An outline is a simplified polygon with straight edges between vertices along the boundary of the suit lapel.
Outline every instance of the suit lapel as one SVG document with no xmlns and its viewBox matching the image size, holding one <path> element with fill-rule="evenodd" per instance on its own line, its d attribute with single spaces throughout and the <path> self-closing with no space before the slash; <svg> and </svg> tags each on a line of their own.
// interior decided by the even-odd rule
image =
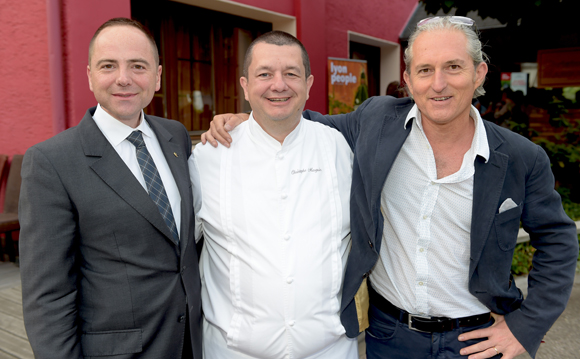
<svg viewBox="0 0 580 359">
<path fill-rule="evenodd" d="M 159 143 L 176 183 L 181 199 L 181 223 L 179 231 L 181 253 L 184 253 L 188 243 L 189 235 L 189 222 L 192 217 L 193 205 L 188 199 L 192 197 L 191 190 L 191 186 L 189 178 L 189 172 L 187 166 L 187 155 L 184 151 L 183 145 L 179 145 L 168 131 L 154 118 L 146 116 L 147 121 L 156 134 Z"/>
<path fill-rule="evenodd" d="M 158 209 L 147 193 L 102 133 L 92 118 L 95 109 L 90 109 L 79 124 L 79 130 L 81 134 L 81 143 L 85 156 L 93 159 L 88 164 L 102 180 L 116 193 L 125 201 L 168 238 L 167 239 L 174 243 L 172 236 L 168 228 L 160 214 Z"/>
<path fill-rule="evenodd" d="M 375 156 L 372 169 L 374 173 L 371 193 L 371 197 L 368 199 L 371 204 L 377 203 L 377 199 L 380 198 L 387 176 L 402 146 L 406 140 L 412 128 L 411 123 L 404 129 L 404 121 L 413 103 L 408 104 L 395 107 L 395 113 L 393 116 L 385 115 L 378 139 L 376 149 L 374 152 Z"/>
<path fill-rule="evenodd" d="M 499 137 L 495 131 L 486 124 L 486 132 L 490 149 L 490 157 L 488 163 L 481 157 L 477 157 L 475 163 L 475 171 L 473 187 L 473 198 L 471 232 L 471 258 L 469 276 L 471 278 L 477 265 L 487 238 L 488 238 L 498 205 L 505 178 L 508 165 L 509 156 L 496 150 L 503 142 L 503 139 Z"/>
</svg>

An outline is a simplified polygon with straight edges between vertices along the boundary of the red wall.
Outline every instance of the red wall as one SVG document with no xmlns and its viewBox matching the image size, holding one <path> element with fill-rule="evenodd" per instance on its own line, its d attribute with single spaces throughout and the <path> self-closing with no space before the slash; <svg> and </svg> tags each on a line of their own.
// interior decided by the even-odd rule
<svg viewBox="0 0 580 359">
<path fill-rule="evenodd" d="M 326 27 L 326 50 L 329 57 L 348 57 L 348 30 L 370 36 L 397 43 L 399 42 L 399 36 L 419 1 L 407 0 L 368 0 L 357 2 L 351 2 L 347 0 L 326 1 L 326 12 L 327 16 Z"/>
<path fill-rule="evenodd" d="M 65 102 L 67 117 L 67 127 L 71 127 L 79 123 L 88 108 L 97 104 L 93 95 L 89 89 L 86 71 L 88 63 L 88 46 L 91 38 L 98 27 L 108 19 L 116 17 L 131 17 L 130 0 L 63 0 L 63 31 L 65 54 L 65 87 L 66 97 Z"/>
<path fill-rule="evenodd" d="M 46 33 L 47 26 L 45 0 L 21 1 L 0 0 L 0 82 L 0 153 L 9 155 L 11 160 L 12 155 L 24 153 L 28 147 L 40 141 L 52 136 L 51 97 L 48 76 L 48 53 Z M 0 212 L 3 211 L 4 196 L 6 177 L 0 183 Z M 6 169 L 5 176 L 9 173 Z"/>
<path fill-rule="evenodd" d="M 315 78 L 306 107 L 321 112 L 327 112 L 327 83 L 326 78 L 328 57 L 348 58 L 348 30 L 397 43 L 399 36 L 417 4 L 417 0 L 367 0 L 356 2 L 349 0 L 280 0 L 276 1 L 262 0 L 238 0 L 237 2 L 297 17 L 297 36 L 303 43 L 308 51 L 311 62 L 312 72 Z"/>
<path fill-rule="evenodd" d="M 58 129 L 71 127 L 79 122 L 88 108 L 97 104 L 89 89 L 86 74 L 89 41 L 97 27 L 109 18 L 122 16 L 131 17 L 130 0 L 0 0 L 0 80 L 0 153 L 12 154 L 25 152 L 28 147 L 53 136 Z M 347 0 L 238 0 L 239 3 L 297 17 L 297 37 L 303 42 L 310 55 L 312 71 L 316 78 L 306 107 L 322 112 L 326 110 L 326 69 L 328 57 L 348 57 L 348 30 L 395 42 L 417 3 L 417 0 L 366 0 L 358 2 Z M 64 94 L 51 94 L 48 40 L 47 4 L 55 4 L 60 7 L 61 26 L 55 30 L 61 33 L 62 49 L 53 49 L 52 53 L 62 53 L 62 65 L 64 80 Z M 64 103 L 65 119 L 52 120 L 52 103 Z M 0 211 L 2 205 L 0 194 Z"/>
<path fill-rule="evenodd" d="M 232 1 L 243 4 L 266 10 L 280 13 L 288 15 L 295 16 L 295 5 L 294 3 L 299 0 L 275 0 L 277 1 L 269 0 L 232 0 Z M 318 2 L 321 0 L 309 0 L 314 2 Z"/>
<path fill-rule="evenodd" d="M 20 1 L 0 0 L 0 77 L 1 81 L 0 92 L 0 153 L 11 155 L 24 152 L 30 146 L 53 135 L 52 126 L 50 86 L 48 72 L 47 22 L 45 0 L 32 0 Z"/>
</svg>

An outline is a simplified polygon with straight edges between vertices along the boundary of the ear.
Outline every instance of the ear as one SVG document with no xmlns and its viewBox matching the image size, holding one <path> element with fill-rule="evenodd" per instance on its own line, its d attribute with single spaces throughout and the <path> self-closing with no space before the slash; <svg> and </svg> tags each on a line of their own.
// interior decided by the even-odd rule
<svg viewBox="0 0 580 359">
<path fill-rule="evenodd" d="M 407 71 L 404 71 L 403 76 L 405 82 L 407 86 L 408 91 L 409 91 L 411 96 L 413 96 L 413 91 L 411 82 L 409 74 L 408 75 Z"/>
<path fill-rule="evenodd" d="M 89 85 L 90 90 L 94 93 L 93 88 L 91 80 L 91 70 L 89 65 L 87 65 L 87 74 Z"/>
<path fill-rule="evenodd" d="M 477 66 L 475 80 L 476 88 L 480 86 L 484 80 L 486 75 L 488 71 L 488 66 L 484 61 Z"/>
<path fill-rule="evenodd" d="M 161 81 L 162 67 L 163 66 L 159 65 L 157 70 L 156 79 L 156 90 L 154 91 L 159 91 L 161 86 Z"/>
<path fill-rule="evenodd" d="M 309 97 L 309 93 L 314 81 L 314 77 L 315 76 L 311 75 L 307 78 L 306 83 L 306 87 L 307 85 L 306 92 L 306 98 L 308 101 Z"/>
<path fill-rule="evenodd" d="M 240 77 L 240 84 L 242 87 L 244 91 L 245 100 L 249 102 L 248 88 L 247 87 L 248 81 L 246 77 Z"/>
</svg>

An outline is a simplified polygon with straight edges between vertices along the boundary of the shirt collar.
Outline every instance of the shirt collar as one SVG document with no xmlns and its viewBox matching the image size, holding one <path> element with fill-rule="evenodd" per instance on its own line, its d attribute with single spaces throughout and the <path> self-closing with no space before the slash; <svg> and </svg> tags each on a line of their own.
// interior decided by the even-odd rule
<svg viewBox="0 0 580 359">
<path fill-rule="evenodd" d="M 485 127 L 482 119 L 479 112 L 475 107 L 471 106 L 470 111 L 470 116 L 475 122 L 475 131 L 473 140 L 471 149 L 472 148 L 475 154 L 480 156 L 484 158 L 486 163 L 489 159 L 490 153 Z M 408 123 L 414 118 L 416 120 L 416 124 L 422 132 L 423 130 L 422 125 L 421 114 L 416 104 L 415 104 L 409 112 L 405 120 L 404 124 L 404 128 L 407 128 Z"/>
<path fill-rule="evenodd" d="M 269 147 L 278 151 L 288 148 L 298 141 L 299 135 L 301 131 L 303 122 L 305 120 L 302 116 L 298 124 L 294 130 L 289 134 L 285 137 L 283 144 L 280 144 L 280 142 L 267 133 L 256 121 L 253 116 L 253 111 L 249 118 L 249 126 L 250 132 L 255 139 L 259 142 L 265 144 Z"/>
<path fill-rule="evenodd" d="M 95 122 L 101 131 L 114 148 L 117 146 L 130 135 L 132 131 L 139 130 L 147 137 L 153 137 L 153 131 L 147 122 L 144 117 L 143 111 L 141 111 L 140 118 L 140 124 L 134 129 L 118 120 L 113 117 L 104 110 L 102 108 L 99 103 L 93 117 Z"/>
</svg>

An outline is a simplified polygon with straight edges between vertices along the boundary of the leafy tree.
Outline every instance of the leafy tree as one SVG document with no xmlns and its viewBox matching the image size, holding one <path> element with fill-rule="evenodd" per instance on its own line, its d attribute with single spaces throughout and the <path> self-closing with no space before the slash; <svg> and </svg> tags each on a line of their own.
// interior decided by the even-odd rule
<svg viewBox="0 0 580 359">
<path fill-rule="evenodd" d="M 455 15 L 464 16 L 471 11 L 477 11 L 482 18 L 490 17 L 498 20 L 509 27 L 525 26 L 546 27 L 550 25 L 559 25 L 559 31 L 563 26 L 575 24 L 575 19 L 577 12 L 578 0 L 488 0 L 484 1 L 462 0 L 420 0 L 425 6 L 426 11 L 431 14 L 434 14 L 441 10 L 447 15 L 452 9 L 456 9 Z M 572 21 L 567 23 L 565 20 Z"/>
</svg>

